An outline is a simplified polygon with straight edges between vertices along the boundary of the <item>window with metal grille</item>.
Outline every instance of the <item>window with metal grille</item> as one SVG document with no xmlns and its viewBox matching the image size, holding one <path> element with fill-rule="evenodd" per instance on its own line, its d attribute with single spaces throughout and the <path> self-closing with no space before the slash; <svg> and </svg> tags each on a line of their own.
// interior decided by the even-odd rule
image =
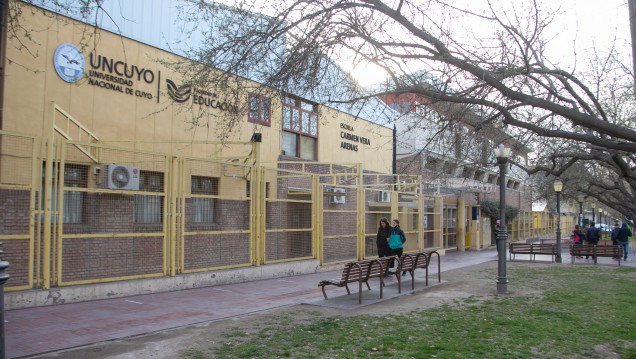
<svg viewBox="0 0 636 359">
<path fill-rule="evenodd" d="M 86 192 L 74 191 L 65 189 L 63 199 L 63 223 L 84 223 L 85 201 Z M 64 169 L 64 174 L 63 179 L 64 187 L 86 188 L 88 183 L 88 176 L 89 166 L 76 164 L 65 164 Z M 57 185 L 54 184 L 52 190 L 52 204 L 53 212 L 51 218 L 55 221 L 55 208 L 57 208 L 58 190 Z M 45 206 L 43 194 L 40 202 L 41 212 L 43 217 Z M 55 163 L 53 169 L 53 177 L 57 176 L 59 163 Z M 44 189 L 46 183 L 44 178 L 45 170 L 45 164 L 43 168 L 42 188 Z"/>
<path fill-rule="evenodd" d="M 146 224 L 158 224 L 162 223 L 163 217 L 163 195 L 135 195 L 135 223 Z M 164 174 L 159 172 L 141 171 L 140 174 L 140 191 L 147 192 L 164 192 Z"/>
<path fill-rule="evenodd" d="M 84 212 L 85 192 L 64 190 L 63 223 L 83 223 Z M 84 165 L 66 164 L 64 170 L 64 187 L 70 187 L 87 188 L 88 166 Z"/>
<path fill-rule="evenodd" d="M 218 195 L 219 191 L 219 178 L 214 177 L 196 176 L 192 176 L 191 180 L 192 206 L 192 223 L 215 223 L 215 209 L 216 199 L 203 196 Z"/>
</svg>

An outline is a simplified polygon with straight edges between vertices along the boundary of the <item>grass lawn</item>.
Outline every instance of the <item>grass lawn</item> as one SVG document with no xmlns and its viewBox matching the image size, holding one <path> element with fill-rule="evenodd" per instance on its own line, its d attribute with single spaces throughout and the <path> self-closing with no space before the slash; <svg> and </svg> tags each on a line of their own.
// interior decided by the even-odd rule
<svg viewBox="0 0 636 359">
<path fill-rule="evenodd" d="M 235 330 L 227 332 L 222 340 L 226 344 L 214 349 L 214 357 L 195 350 L 184 353 L 181 358 L 195 359 L 214 358 L 475 358 L 636 358 L 636 269 L 593 266 L 512 266 L 508 267 L 509 289 L 526 287 L 531 295 L 495 295 L 487 299 L 475 297 L 465 298 L 431 309 L 381 317 L 364 315 L 356 316 L 317 316 L 309 320 L 299 320 L 283 315 L 270 322 L 260 323 L 257 330 L 249 332 Z M 496 289 L 494 278 L 492 282 L 493 293 Z"/>
</svg>

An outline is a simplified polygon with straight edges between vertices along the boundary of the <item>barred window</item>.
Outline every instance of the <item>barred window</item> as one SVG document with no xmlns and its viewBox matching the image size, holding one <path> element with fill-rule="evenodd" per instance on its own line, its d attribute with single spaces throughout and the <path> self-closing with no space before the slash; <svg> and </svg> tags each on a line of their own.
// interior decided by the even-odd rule
<svg viewBox="0 0 636 359">
<path fill-rule="evenodd" d="M 163 220 L 163 203 L 164 181 L 164 174 L 159 172 L 141 171 L 140 174 L 140 191 L 149 192 L 161 192 L 161 194 L 153 195 L 135 195 L 135 223 L 144 224 L 160 224 Z"/>
<path fill-rule="evenodd" d="M 219 178 L 214 177 L 196 176 L 192 176 L 191 181 L 191 192 L 193 196 L 192 201 L 192 222 L 197 223 L 216 223 L 215 218 L 216 210 L 215 212 L 216 199 L 203 196 L 214 196 L 219 194 Z"/>
<path fill-rule="evenodd" d="M 84 223 L 85 201 L 86 192 L 75 191 L 64 189 L 63 194 L 63 223 Z M 64 174 L 63 179 L 64 187 L 86 188 L 88 181 L 88 172 L 89 168 L 87 165 L 71 164 L 65 164 L 64 169 Z M 55 213 L 58 206 L 57 200 L 58 198 L 58 187 L 54 184 L 52 190 L 52 210 L 51 219 L 55 222 Z M 41 215 L 43 219 L 45 206 L 44 195 L 42 192 L 40 203 Z M 59 163 L 54 163 L 53 168 L 53 177 L 57 178 Z M 43 164 L 42 190 L 46 185 L 44 176 L 45 172 L 45 164 Z"/>
<path fill-rule="evenodd" d="M 85 192 L 65 190 L 64 193 L 63 223 L 83 223 L 84 213 Z M 68 187 L 87 188 L 88 166 L 84 165 L 70 164 L 66 164 L 64 170 L 64 186 Z"/>
</svg>

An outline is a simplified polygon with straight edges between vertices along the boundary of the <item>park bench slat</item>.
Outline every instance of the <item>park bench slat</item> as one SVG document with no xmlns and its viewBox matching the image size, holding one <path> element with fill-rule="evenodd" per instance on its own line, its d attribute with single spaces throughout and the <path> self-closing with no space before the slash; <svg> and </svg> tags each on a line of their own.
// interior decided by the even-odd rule
<svg viewBox="0 0 636 359">
<path fill-rule="evenodd" d="M 357 282 L 359 286 L 359 303 L 362 303 L 362 284 L 365 283 L 369 291 L 370 289 L 369 280 L 373 278 L 380 278 L 380 298 L 383 298 L 384 276 L 388 274 L 388 268 L 391 258 L 399 262 L 399 258 L 395 255 L 390 257 L 385 257 L 346 263 L 343 269 L 340 280 L 323 280 L 318 283 L 321 288 L 326 301 L 328 299 L 326 294 L 325 287 L 329 285 L 333 285 L 339 287 L 345 287 L 349 296 L 351 293 L 348 284 Z"/>
<path fill-rule="evenodd" d="M 431 251 L 426 251 L 414 253 L 406 253 L 401 256 L 399 264 L 395 272 L 389 272 L 392 274 L 396 275 L 398 282 L 398 290 L 400 294 L 401 292 L 402 277 L 401 272 L 407 272 L 411 275 L 412 289 L 414 291 L 415 277 L 415 269 L 425 269 L 426 286 L 428 286 L 428 272 L 431 258 L 434 253 L 438 258 L 438 282 L 441 282 L 441 267 L 439 254 L 436 250 Z"/>
<path fill-rule="evenodd" d="M 530 254 L 530 261 L 536 260 L 536 255 L 550 255 L 552 262 L 554 262 L 557 252 L 556 244 L 536 243 L 509 243 L 509 251 L 510 261 L 514 260 L 516 254 Z"/>
<path fill-rule="evenodd" d="M 609 245 L 592 245 L 581 244 L 577 245 L 571 245 L 570 250 L 571 260 L 574 265 L 576 256 L 593 256 L 594 260 L 594 264 L 597 264 L 597 257 L 614 257 L 618 259 L 618 266 L 622 265 L 620 264 L 621 260 L 623 257 L 623 249 L 621 246 Z"/>
</svg>

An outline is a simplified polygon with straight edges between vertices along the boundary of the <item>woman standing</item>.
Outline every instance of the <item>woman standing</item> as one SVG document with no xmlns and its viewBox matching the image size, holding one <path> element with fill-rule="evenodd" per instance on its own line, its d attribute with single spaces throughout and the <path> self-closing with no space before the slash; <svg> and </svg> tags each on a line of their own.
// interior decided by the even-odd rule
<svg viewBox="0 0 636 359">
<path fill-rule="evenodd" d="M 392 222 L 391 237 L 398 235 L 400 239 L 397 243 L 393 241 L 389 240 L 389 246 L 391 251 L 391 255 L 396 255 L 399 257 L 401 257 L 403 253 L 403 245 L 406 241 L 405 235 L 399 225 L 399 220 L 393 218 Z M 390 268 L 394 268 L 394 261 L 392 260 L 389 266 Z M 405 275 L 406 271 L 401 274 Z"/>
<path fill-rule="evenodd" d="M 391 247 L 392 253 L 390 254 L 400 256 L 403 254 L 403 244 L 406 242 L 406 238 L 404 233 L 399 224 L 399 220 L 393 218 L 392 223 L 393 226 L 391 230 L 391 234 L 397 234 L 399 235 L 401 240 L 401 244 L 398 245 L 400 246 L 395 246 Z"/>
<path fill-rule="evenodd" d="M 580 225 L 576 224 L 572 232 L 572 236 L 571 236 L 574 245 L 582 245 L 585 238 L 585 236 L 582 231 Z M 577 256 L 577 258 L 582 258 L 581 256 Z"/>
<path fill-rule="evenodd" d="M 388 244 L 391 232 L 391 227 L 389 224 L 388 219 L 384 217 L 380 219 L 376 242 L 377 246 L 378 254 L 379 257 L 385 257 L 391 255 L 391 251 Z"/>
</svg>

